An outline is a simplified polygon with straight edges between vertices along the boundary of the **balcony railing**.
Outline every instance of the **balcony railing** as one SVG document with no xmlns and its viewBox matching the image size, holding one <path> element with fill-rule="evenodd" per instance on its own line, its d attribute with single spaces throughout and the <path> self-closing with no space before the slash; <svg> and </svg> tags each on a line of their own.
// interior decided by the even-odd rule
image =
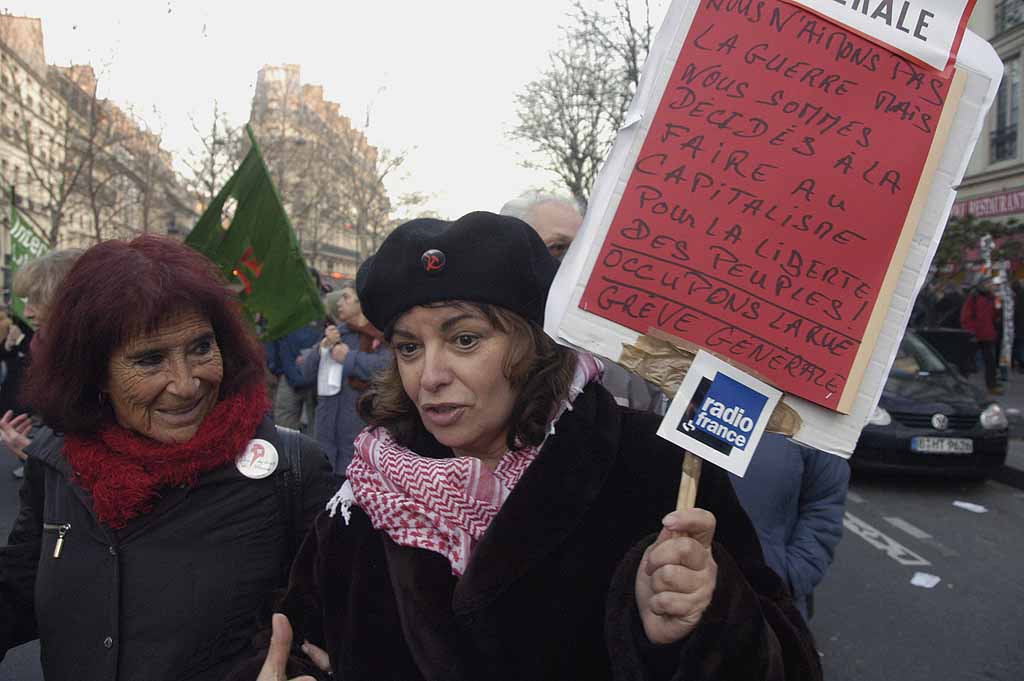
<svg viewBox="0 0 1024 681">
<path fill-rule="evenodd" d="M 1017 158 L 1017 125 L 1001 127 L 990 132 L 990 146 L 991 162 L 995 162 Z"/>
<path fill-rule="evenodd" d="M 999 0 L 996 4 L 996 33 L 998 34 L 1006 31 L 1024 22 L 1024 0 Z"/>
</svg>

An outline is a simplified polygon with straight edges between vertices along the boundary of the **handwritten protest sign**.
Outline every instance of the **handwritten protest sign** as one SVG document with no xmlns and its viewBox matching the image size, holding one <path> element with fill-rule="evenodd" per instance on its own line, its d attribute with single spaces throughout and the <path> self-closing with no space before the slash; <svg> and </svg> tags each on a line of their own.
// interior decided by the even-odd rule
<svg viewBox="0 0 1024 681">
<path fill-rule="evenodd" d="M 594 189 L 581 234 L 566 257 L 549 298 L 545 329 L 557 339 L 614 359 L 642 338 L 673 338 L 680 347 L 707 350 L 785 393 L 782 401 L 801 417 L 797 441 L 844 455 L 851 453 L 861 428 L 877 399 L 943 226 L 1001 74 L 1001 64 L 991 47 L 968 31 L 954 66 L 938 72 L 906 59 L 880 44 L 787 1 L 675 0 L 651 52 L 638 95 Z"/>
<path fill-rule="evenodd" d="M 793 5 L 767 2 L 763 12 L 729 10 L 727 2 L 705 2 L 698 11 L 631 176 L 580 307 L 639 331 L 656 328 L 717 352 L 759 374 L 783 390 L 834 409 L 844 410 L 841 397 L 856 386 L 851 376 L 859 353 L 871 350 L 865 336 L 875 305 L 888 305 L 881 289 L 897 245 L 947 100 L 952 73 L 926 73 L 910 63 Z"/>
</svg>

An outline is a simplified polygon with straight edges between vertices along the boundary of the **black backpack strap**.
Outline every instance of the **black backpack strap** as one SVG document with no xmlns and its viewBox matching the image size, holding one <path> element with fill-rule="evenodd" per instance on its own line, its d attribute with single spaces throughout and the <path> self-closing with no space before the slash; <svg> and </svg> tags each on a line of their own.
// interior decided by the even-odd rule
<svg viewBox="0 0 1024 681">
<path fill-rule="evenodd" d="M 289 465 L 275 477 L 282 518 L 289 524 L 286 530 L 288 549 L 283 571 L 286 578 L 292 561 L 297 553 L 304 534 L 303 527 L 303 514 L 301 437 L 298 431 L 280 426 L 276 426 L 277 435 Z"/>
</svg>

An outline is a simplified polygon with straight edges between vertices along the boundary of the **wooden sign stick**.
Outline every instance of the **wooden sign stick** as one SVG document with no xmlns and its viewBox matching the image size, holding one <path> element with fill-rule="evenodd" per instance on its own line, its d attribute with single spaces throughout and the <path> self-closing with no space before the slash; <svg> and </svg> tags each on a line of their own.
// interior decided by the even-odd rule
<svg viewBox="0 0 1024 681">
<path fill-rule="evenodd" d="M 684 451 L 685 456 L 683 461 L 681 478 L 677 500 L 676 510 L 688 510 L 694 508 L 700 478 L 702 459 L 689 451 Z"/>
</svg>

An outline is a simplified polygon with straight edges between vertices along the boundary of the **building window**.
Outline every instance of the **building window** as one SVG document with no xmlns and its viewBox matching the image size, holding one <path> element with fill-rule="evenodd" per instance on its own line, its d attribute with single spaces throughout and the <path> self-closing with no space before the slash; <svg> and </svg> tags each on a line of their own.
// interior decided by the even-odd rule
<svg viewBox="0 0 1024 681">
<path fill-rule="evenodd" d="M 1005 71 L 1004 77 L 999 87 L 995 107 L 995 126 L 991 133 L 990 144 L 991 163 L 1017 158 L 1018 154 L 1018 126 L 1020 95 L 1020 57 L 1004 62 Z"/>
<path fill-rule="evenodd" d="M 999 0 L 996 4 L 996 34 L 1001 33 L 1010 29 L 1024 22 L 1024 0 Z"/>
</svg>

